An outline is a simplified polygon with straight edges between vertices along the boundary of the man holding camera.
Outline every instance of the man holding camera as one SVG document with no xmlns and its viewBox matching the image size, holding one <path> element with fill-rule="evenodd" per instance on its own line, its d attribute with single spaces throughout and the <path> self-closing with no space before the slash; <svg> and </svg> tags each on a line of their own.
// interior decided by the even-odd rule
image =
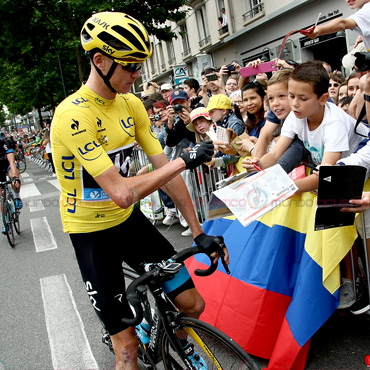
<svg viewBox="0 0 370 370">
<path fill-rule="evenodd" d="M 202 96 L 198 97 L 197 93 L 200 87 L 199 83 L 196 79 L 192 78 L 189 79 L 184 81 L 184 91 L 186 92 L 189 99 L 190 105 L 191 110 L 193 110 L 200 107 L 204 107 L 204 105 L 202 102 Z"/>
<path fill-rule="evenodd" d="M 186 125 L 190 124 L 190 105 L 187 94 L 184 90 L 176 89 L 172 93 L 170 99 L 171 105 L 167 107 L 168 122 L 166 130 L 167 134 L 166 142 L 166 146 L 174 148 L 172 154 L 172 159 L 177 158 L 181 153 L 185 149 L 189 146 L 189 142 L 195 142 L 195 137 L 194 133 L 186 129 Z"/>
<path fill-rule="evenodd" d="M 225 90 L 221 81 L 221 74 L 217 73 L 215 68 L 211 67 L 205 69 L 202 75 L 202 94 L 204 107 L 208 105 L 209 98 L 214 95 L 223 94 L 227 95 L 226 94 Z"/>
</svg>

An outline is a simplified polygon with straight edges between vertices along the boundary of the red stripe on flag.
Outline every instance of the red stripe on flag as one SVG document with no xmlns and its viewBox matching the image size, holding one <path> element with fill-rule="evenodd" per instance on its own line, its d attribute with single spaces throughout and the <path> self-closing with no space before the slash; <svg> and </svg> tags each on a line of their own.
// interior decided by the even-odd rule
<svg viewBox="0 0 370 370">
<path fill-rule="evenodd" d="M 244 282 L 229 276 L 222 272 L 217 271 L 212 275 L 211 286 L 210 280 L 205 277 L 198 277 L 193 274 L 195 269 L 205 269 L 207 266 L 196 261 L 194 257 L 186 262 L 189 271 L 195 283 L 196 287 L 205 300 L 206 304 L 206 308 L 204 312 L 201 316 L 202 320 L 207 322 L 216 327 L 231 337 L 249 353 L 262 358 L 270 358 L 272 353 L 284 319 L 286 311 L 291 301 L 291 297 L 269 291 Z M 222 320 L 218 317 L 228 318 Z"/>
</svg>

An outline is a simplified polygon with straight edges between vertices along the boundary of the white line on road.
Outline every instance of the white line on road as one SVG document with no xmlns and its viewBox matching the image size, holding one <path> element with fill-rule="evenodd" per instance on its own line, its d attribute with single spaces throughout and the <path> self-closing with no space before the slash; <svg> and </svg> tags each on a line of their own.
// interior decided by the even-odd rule
<svg viewBox="0 0 370 370">
<path fill-rule="evenodd" d="M 41 278 L 40 281 L 47 329 L 51 351 L 53 366 L 54 369 L 62 370 L 73 369 L 98 369 L 97 363 L 92 353 L 84 328 L 84 326 L 74 300 L 71 289 L 64 274 Z"/>
<path fill-rule="evenodd" d="M 41 218 L 31 219 L 31 228 L 33 236 L 35 248 L 36 248 L 36 252 L 41 252 L 50 250 L 57 249 L 57 245 L 48 223 L 45 216 Z"/>
<path fill-rule="evenodd" d="M 44 204 L 43 203 L 41 199 L 31 199 L 26 203 L 28 203 L 30 210 L 30 212 L 33 212 L 45 210 Z"/>
<path fill-rule="evenodd" d="M 26 172 L 23 173 L 19 175 L 21 176 L 19 177 L 23 178 L 30 177 L 30 175 Z"/>
<path fill-rule="evenodd" d="M 54 180 L 48 180 L 48 182 L 59 190 L 61 190 L 59 183 L 60 182 L 56 179 L 52 179 Z"/>
<path fill-rule="evenodd" d="M 34 183 L 30 184 L 24 184 L 21 188 L 21 194 L 20 194 L 22 199 L 33 196 L 41 195 L 41 194 Z"/>
</svg>

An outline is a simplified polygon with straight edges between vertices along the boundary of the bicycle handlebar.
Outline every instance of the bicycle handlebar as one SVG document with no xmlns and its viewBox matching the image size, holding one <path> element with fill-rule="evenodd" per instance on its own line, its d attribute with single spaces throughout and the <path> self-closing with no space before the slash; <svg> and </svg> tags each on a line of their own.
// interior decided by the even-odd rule
<svg viewBox="0 0 370 370">
<path fill-rule="evenodd" d="M 146 293 L 146 289 L 145 285 L 156 280 L 161 281 L 164 276 L 172 274 L 168 272 L 165 272 L 163 268 L 157 265 L 151 270 L 146 272 L 136 279 L 128 286 L 126 295 L 127 299 L 134 309 L 135 313 L 135 318 L 125 318 L 121 319 L 123 323 L 129 326 L 136 326 L 143 320 L 143 309 L 141 305 L 141 296 Z M 188 258 L 199 253 L 205 253 L 203 248 L 195 246 L 183 250 L 171 257 L 168 261 L 182 263 Z M 199 276 L 210 276 L 217 268 L 219 262 L 213 263 L 213 258 L 207 254 L 210 259 L 211 263 L 209 268 L 205 270 L 201 270 L 199 269 L 195 270 L 195 274 Z M 224 255 L 221 245 L 215 252 L 219 255 L 227 273 L 230 273 L 226 263 L 223 259 Z"/>
</svg>

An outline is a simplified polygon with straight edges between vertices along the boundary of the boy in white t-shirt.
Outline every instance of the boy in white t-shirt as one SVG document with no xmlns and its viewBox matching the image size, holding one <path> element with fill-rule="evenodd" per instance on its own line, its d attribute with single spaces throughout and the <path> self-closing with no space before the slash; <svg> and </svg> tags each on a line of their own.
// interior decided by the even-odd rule
<svg viewBox="0 0 370 370">
<path fill-rule="evenodd" d="M 362 38 L 366 47 L 370 52 L 370 0 L 346 0 L 348 4 L 351 9 L 359 9 L 356 13 L 352 15 L 348 18 L 337 18 L 325 24 L 307 29 L 308 30 L 302 30 L 301 33 L 312 39 L 317 38 L 318 36 L 337 32 L 343 30 L 348 29 L 352 29 L 359 34 Z"/>
<path fill-rule="evenodd" d="M 249 171 L 255 171 L 253 164 L 255 164 L 263 169 L 274 165 L 287 149 L 296 135 L 303 143 L 305 147 L 311 154 L 312 159 L 316 165 L 325 164 L 333 165 L 340 159 L 347 156 L 357 149 L 359 142 L 364 138 L 354 133 L 355 120 L 334 104 L 327 103 L 328 96 L 329 76 L 323 65 L 313 62 L 308 62 L 300 65 L 293 71 L 289 79 L 288 88 L 290 105 L 292 110 L 286 119 L 283 125 L 280 138 L 273 150 L 261 158 L 245 159 L 242 165 Z M 315 190 L 318 186 L 318 177 L 313 174 L 303 179 L 295 180 L 300 192 Z M 369 130 L 361 123 L 357 131 L 366 136 Z"/>
</svg>

